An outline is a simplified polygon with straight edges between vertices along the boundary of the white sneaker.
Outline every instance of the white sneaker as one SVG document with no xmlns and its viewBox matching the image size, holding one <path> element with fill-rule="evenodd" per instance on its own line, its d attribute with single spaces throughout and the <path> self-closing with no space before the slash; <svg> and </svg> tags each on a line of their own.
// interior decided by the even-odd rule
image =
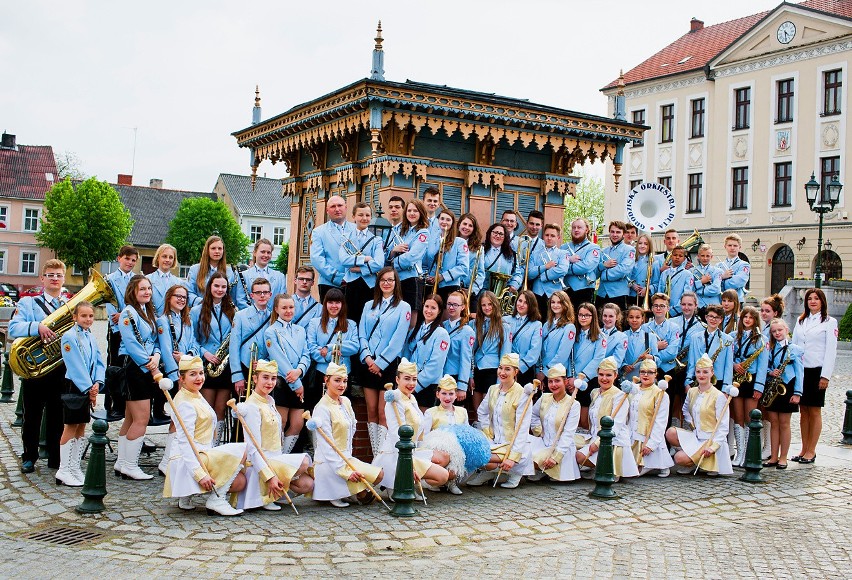
<svg viewBox="0 0 852 580">
<path fill-rule="evenodd" d="M 676 472 L 680 475 L 687 475 L 692 473 L 694 468 L 690 467 L 682 466 L 677 468 Z"/>
<path fill-rule="evenodd" d="M 278 505 L 274 503 L 268 503 L 270 504 L 265 504 L 261 507 L 265 510 L 270 511 L 278 511 L 282 509 L 281 506 Z"/>
<path fill-rule="evenodd" d="M 523 476 L 519 474 L 510 474 L 505 482 L 501 483 L 500 487 L 504 488 L 511 489 L 517 488 Z"/>
<path fill-rule="evenodd" d="M 710 477 L 715 477 L 719 475 L 717 471 L 708 471 L 707 470 L 706 475 Z"/>
<path fill-rule="evenodd" d="M 447 491 L 454 495 L 462 495 L 463 493 L 461 489 L 458 486 L 457 482 L 454 480 L 450 480 L 447 484 Z"/>
<path fill-rule="evenodd" d="M 594 478 L 594 471 L 590 468 L 585 469 L 587 470 L 581 470 L 581 474 L 580 474 L 582 479 L 590 480 Z"/>
<path fill-rule="evenodd" d="M 349 506 L 350 504 L 342 500 L 330 500 L 330 504 L 335 507 L 341 508 L 345 508 Z"/>
<path fill-rule="evenodd" d="M 226 498 L 226 495 L 223 491 L 221 496 L 217 496 L 216 494 L 211 492 L 206 503 L 206 508 L 209 515 L 218 514 L 224 516 L 236 516 L 243 513 L 242 509 L 233 508 Z"/>
<path fill-rule="evenodd" d="M 536 471 L 535 475 L 531 475 L 527 476 L 527 480 L 533 482 L 537 482 L 541 480 L 545 477 L 546 474 L 542 471 Z"/>
<path fill-rule="evenodd" d="M 435 492 L 439 492 L 441 488 L 433 486 L 421 480 L 421 484 L 424 490 L 432 491 Z"/>
<path fill-rule="evenodd" d="M 184 497 L 179 497 L 178 502 L 178 507 L 183 510 L 188 510 L 186 511 L 194 510 L 195 507 L 192 500 L 192 496 L 182 496 Z"/>
<path fill-rule="evenodd" d="M 662 469 L 658 469 L 657 477 L 664 478 L 669 477 L 670 473 L 670 468 L 666 468 Z"/>
<path fill-rule="evenodd" d="M 645 475 L 654 469 L 650 468 L 649 468 L 642 466 L 644 467 L 641 467 L 639 474 L 640 477 Z"/>
<path fill-rule="evenodd" d="M 465 482 L 467 486 L 481 486 L 493 480 L 496 474 L 494 471 L 478 470 Z"/>
</svg>

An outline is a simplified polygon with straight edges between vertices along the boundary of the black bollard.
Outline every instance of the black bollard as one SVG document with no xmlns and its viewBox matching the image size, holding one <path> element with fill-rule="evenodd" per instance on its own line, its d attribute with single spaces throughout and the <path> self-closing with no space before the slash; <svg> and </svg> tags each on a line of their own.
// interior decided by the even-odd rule
<svg viewBox="0 0 852 580">
<path fill-rule="evenodd" d="M 23 423 L 23 388 L 22 384 L 19 388 L 16 406 L 15 411 L 15 420 L 9 424 L 13 427 L 22 427 Z"/>
<path fill-rule="evenodd" d="M 76 511 L 83 514 L 98 513 L 105 509 L 103 498 L 107 495 L 106 482 L 105 448 L 109 441 L 106 435 L 109 427 L 107 422 L 101 419 L 96 419 L 92 426 L 93 434 L 89 437 L 90 447 L 90 452 L 83 486 L 81 492 L 85 499 L 81 504 L 76 507 Z"/>
<path fill-rule="evenodd" d="M 394 483 L 394 492 L 392 496 L 395 503 L 391 511 L 391 515 L 399 517 L 408 517 L 416 515 L 418 512 L 414 505 L 415 498 L 413 468 L 413 452 L 415 445 L 412 441 L 414 430 L 410 425 L 404 424 L 398 429 L 399 439 L 395 446 L 399 450 L 397 466 Z"/>
<path fill-rule="evenodd" d="M 763 427 L 762 422 L 762 414 L 760 410 L 754 409 L 750 414 L 751 421 L 748 425 L 749 432 L 746 453 L 746 457 L 744 466 L 745 472 L 739 480 L 751 483 L 762 483 L 765 481 L 760 473 L 762 469 L 763 462 L 762 458 L 761 431 Z"/>
<path fill-rule="evenodd" d="M 612 441 L 615 435 L 612 429 L 614 421 L 610 416 L 605 416 L 600 419 L 601 429 L 598 433 L 600 441 L 599 447 L 597 453 L 597 459 L 594 478 L 596 485 L 593 491 L 589 493 L 589 496 L 601 499 L 615 499 L 620 496 L 611 488 L 616 481 L 614 471 L 614 458 Z"/>
<path fill-rule="evenodd" d="M 848 445 L 852 445 L 852 390 L 848 390 L 846 393 L 845 410 L 844 420 L 842 430 L 843 437 L 840 444 Z"/>
<path fill-rule="evenodd" d="M 3 354 L 4 361 L 3 366 L 2 381 L 0 381 L 0 403 L 9 403 L 13 402 L 12 396 L 14 395 L 13 376 L 9 363 L 9 353 L 7 352 Z"/>
</svg>

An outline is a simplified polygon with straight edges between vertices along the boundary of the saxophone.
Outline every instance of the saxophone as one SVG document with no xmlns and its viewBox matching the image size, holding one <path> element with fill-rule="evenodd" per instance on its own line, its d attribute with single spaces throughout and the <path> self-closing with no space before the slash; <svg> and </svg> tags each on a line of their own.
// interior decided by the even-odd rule
<svg viewBox="0 0 852 580">
<path fill-rule="evenodd" d="M 765 343 L 761 343 L 761 347 L 740 363 L 745 370 L 744 374 L 734 373 L 733 382 L 741 384 L 752 381 L 754 377 L 750 371 L 748 370 L 752 363 L 755 361 L 765 348 Z"/>
<path fill-rule="evenodd" d="M 786 386 L 783 381 L 783 375 L 787 365 L 792 361 L 792 353 L 788 353 L 787 357 L 778 368 L 780 371 L 779 377 L 771 376 L 766 382 L 763 394 L 760 403 L 765 407 L 770 407 L 778 396 L 784 396 L 787 391 Z"/>
<path fill-rule="evenodd" d="M 720 336 L 720 343 L 715 352 L 711 356 L 711 360 L 714 365 L 719 355 L 723 349 L 728 347 L 732 345 L 733 341 L 726 342 L 722 341 Z M 714 373 L 711 377 L 711 383 L 715 384 L 717 380 Z"/>
<path fill-rule="evenodd" d="M 228 366 L 229 356 L 229 347 L 231 334 L 229 331 L 218 350 L 216 351 L 215 355 L 220 361 L 218 365 L 214 365 L 210 362 L 206 363 L 205 367 L 207 375 L 214 378 L 220 376 Z"/>
</svg>

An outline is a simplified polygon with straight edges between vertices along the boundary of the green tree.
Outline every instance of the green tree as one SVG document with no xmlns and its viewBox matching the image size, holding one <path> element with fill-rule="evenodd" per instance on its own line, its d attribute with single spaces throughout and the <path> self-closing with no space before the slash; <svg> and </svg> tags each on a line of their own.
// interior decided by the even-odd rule
<svg viewBox="0 0 852 580">
<path fill-rule="evenodd" d="M 289 241 L 281 246 L 280 252 L 273 265 L 273 268 L 286 275 L 288 270 L 289 258 Z"/>
<path fill-rule="evenodd" d="M 587 175 L 583 170 L 574 175 L 581 177 L 574 196 L 567 195 L 564 214 L 563 229 L 563 236 L 564 240 L 570 240 L 570 225 L 573 220 L 582 217 L 590 223 L 591 229 L 599 234 L 603 231 L 604 219 L 604 183 L 601 178 Z"/>
<path fill-rule="evenodd" d="M 207 238 L 215 234 L 223 239 L 228 263 L 235 264 L 245 262 L 250 256 L 248 249 L 249 239 L 241 230 L 239 225 L 224 203 L 204 197 L 185 198 L 169 226 L 169 232 L 165 241 L 176 247 L 178 260 L 184 264 L 192 264 L 198 261 Z"/>
<path fill-rule="evenodd" d="M 113 260 L 129 235 L 133 224 L 129 211 L 124 207 L 116 190 L 107 183 L 92 177 L 74 187 L 69 178 L 57 183 L 46 193 L 45 202 L 46 211 L 36 238 L 41 246 L 51 249 L 67 264 L 84 272 L 84 282 L 88 283 L 88 269 L 99 261 Z"/>
<path fill-rule="evenodd" d="M 839 339 L 847 341 L 852 341 L 852 303 L 847 308 L 847 309 L 839 324 Z"/>
</svg>

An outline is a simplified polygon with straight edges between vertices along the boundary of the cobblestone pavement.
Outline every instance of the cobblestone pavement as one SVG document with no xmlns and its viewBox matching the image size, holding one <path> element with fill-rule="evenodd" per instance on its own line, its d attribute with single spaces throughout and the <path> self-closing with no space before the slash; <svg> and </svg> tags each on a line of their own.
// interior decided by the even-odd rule
<svg viewBox="0 0 852 580">
<path fill-rule="evenodd" d="M 317 576 L 355 577 L 417 573 L 452 578 L 491 576 L 569 577 L 710 578 L 848 578 L 852 549 L 844 533 L 852 516 L 848 499 L 852 491 L 852 451 L 838 445 L 845 390 L 852 387 L 852 354 L 839 356 L 837 374 L 829 391 L 821 449 L 833 451 L 834 465 L 791 466 L 787 471 L 763 470 L 767 484 L 749 485 L 733 477 L 650 477 L 616 484 L 620 499 L 604 501 L 588 498 L 592 482 L 523 484 L 517 489 L 466 488 L 463 497 L 431 492 L 428 507 L 419 506 L 418 516 L 398 520 L 376 505 L 338 509 L 298 497 L 299 517 L 290 510 L 250 513 L 238 518 L 206 517 L 201 498 L 196 499 L 197 510 L 187 514 L 161 497 L 162 478 L 140 483 L 115 479 L 109 471 L 105 513 L 81 517 L 73 509 L 82 500 L 78 490 L 53 485 L 52 473 L 41 461 L 35 474 L 19 473 L 19 430 L 9 427 L 15 405 L 0 405 L 0 577 L 30 578 L 232 576 L 245 573 L 254 577 Z M 55 526 L 103 533 L 102 537 L 73 548 L 25 538 L 26 533 Z M 160 452 L 143 459 L 143 468 L 152 473 Z M 151 436 L 161 443 L 164 428 Z M 108 468 L 115 456 L 107 452 Z"/>
</svg>

